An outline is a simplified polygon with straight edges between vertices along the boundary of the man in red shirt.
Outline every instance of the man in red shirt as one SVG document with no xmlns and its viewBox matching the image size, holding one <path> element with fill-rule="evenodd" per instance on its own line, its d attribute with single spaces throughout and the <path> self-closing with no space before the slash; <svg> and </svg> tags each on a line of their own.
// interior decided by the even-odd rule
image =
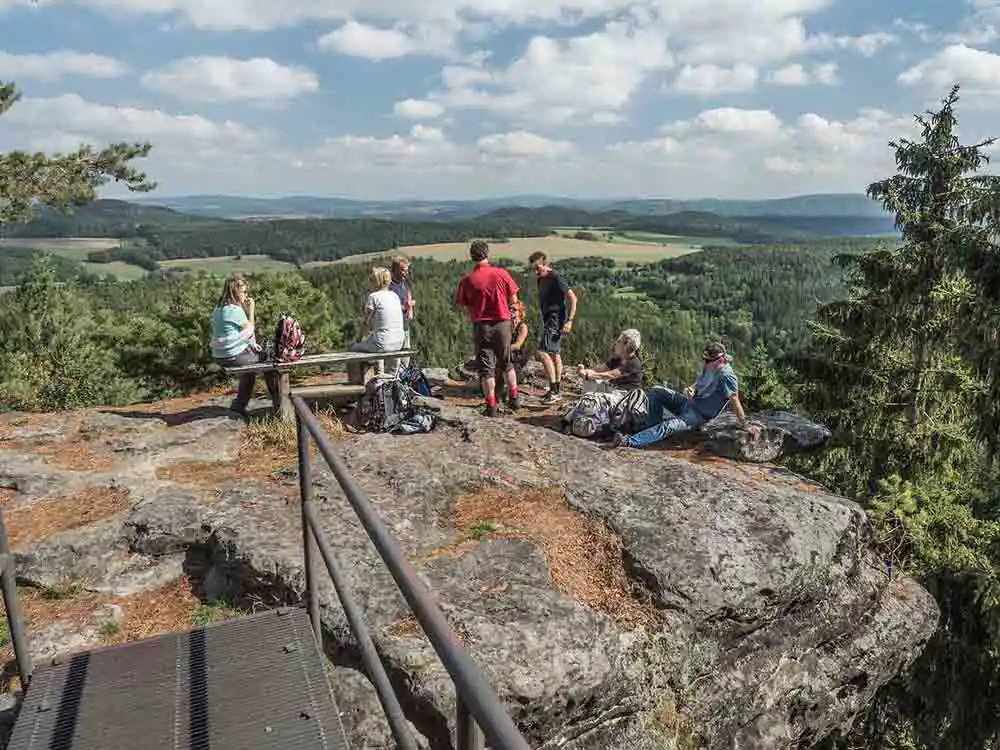
<svg viewBox="0 0 1000 750">
<path fill-rule="evenodd" d="M 491 417 L 497 415 L 496 374 L 498 366 L 503 370 L 508 393 L 508 405 L 515 411 L 520 404 L 516 373 L 511 361 L 511 306 L 516 302 L 519 289 L 515 281 L 505 269 L 488 265 L 488 244 L 480 239 L 470 244 L 470 257 L 476 264 L 473 270 L 463 276 L 457 288 L 455 299 L 456 304 L 466 309 L 472 322 L 477 364 L 485 396 L 486 414 Z"/>
</svg>

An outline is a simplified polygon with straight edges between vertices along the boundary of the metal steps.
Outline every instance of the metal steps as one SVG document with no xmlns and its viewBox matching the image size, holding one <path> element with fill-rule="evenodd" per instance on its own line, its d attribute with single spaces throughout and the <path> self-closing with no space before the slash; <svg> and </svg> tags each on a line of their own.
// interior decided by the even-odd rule
<svg viewBox="0 0 1000 750">
<path fill-rule="evenodd" d="M 13 730 L 7 750 L 116 750 L 123 748 L 162 750 L 349 750 L 327 677 L 325 660 L 315 640 L 306 611 L 288 607 L 180 633 L 174 633 L 68 656 L 61 662 L 37 665 Z"/>
</svg>

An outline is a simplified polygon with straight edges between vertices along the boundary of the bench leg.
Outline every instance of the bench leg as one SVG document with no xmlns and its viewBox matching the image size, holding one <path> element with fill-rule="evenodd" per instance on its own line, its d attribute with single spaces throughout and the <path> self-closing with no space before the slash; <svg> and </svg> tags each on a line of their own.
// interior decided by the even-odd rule
<svg viewBox="0 0 1000 750">
<path fill-rule="evenodd" d="M 283 372 L 278 374 L 278 392 L 273 406 L 275 414 L 285 421 L 295 421 L 295 415 L 293 406 L 290 395 L 290 377 L 288 372 Z"/>
<path fill-rule="evenodd" d="M 348 365 L 348 383 L 354 385 L 364 385 L 375 376 L 376 371 L 374 362 L 350 362 Z"/>
</svg>

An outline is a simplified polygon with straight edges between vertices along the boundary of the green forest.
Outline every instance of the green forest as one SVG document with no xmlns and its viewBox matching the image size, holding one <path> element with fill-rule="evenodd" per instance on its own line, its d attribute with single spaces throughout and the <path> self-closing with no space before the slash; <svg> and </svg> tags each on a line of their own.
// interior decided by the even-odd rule
<svg viewBox="0 0 1000 750">
<path fill-rule="evenodd" d="M 886 242 L 867 239 L 783 240 L 741 247 L 715 248 L 648 265 L 618 266 L 609 258 L 583 258 L 557 264 L 581 297 L 577 325 L 566 345 L 567 362 L 605 358 L 616 334 L 626 325 L 642 330 L 650 382 L 689 383 L 706 338 L 721 338 L 733 350 L 749 410 L 787 406 L 827 424 L 835 431 L 831 446 L 819 456 L 794 459 L 790 467 L 865 506 L 889 576 L 905 570 L 926 585 L 941 606 L 941 626 L 914 666 L 885 688 L 848 734 L 825 739 L 824 750 L 1000 750 L 1000 351 L 1000 214 L 1000 178 L 984 171 L 991 142 L 963 143 L 958 135 L 956 86 L 937 110 L 919 116 L 920 138 L 892 142 L 898 172 L 870 185 L 867 193 L 895 217 L 902 240 Z M 220 378 L 207 350 L 209 318 L 221 280 L 201 273 L 124 282 L 76 275 L 47 254 L 20 254 L 17 286 L 0 297 L 0 404 L 15 410 L 59 410 L 99 404 L 122 404 L 200 389 Z M 355 339 L 369 270 L 360 264 L 252 276 L 249 283 L 263 323 L 286 311 L 300 319 L 311 351 L 339 348 Z M 118 144 L 103 152 L 54 157 L 0 154 L 0 189 L 20 174 L 19 193 L 0 207 L 0 224 L 28 227 L 36 198 L 60 208 L 92 200 L 102 181 L 119 178 L 135 190 L 149 189 L 146 177 L 129 166 L 149 145 Z M 349 232 L 324 247 L 318 221 L 278 221 L 248 230 L 228 221 L 202 220 L 200 227 L 149 225 L 142 236 L 165 258 L 188 232 L 207 238 L 189 252 L 217 255 L 237 253 L 236 245 L 218 246 L 227 237 L 266 238 L 272 251 L 284 246 L 299 260 L 390 240 L 402 225 L 429 232 L 431 224 L 351 220 Z M 455 366 L 471 354 L 469 326 L 452 306 L 452 293 L 466 263 L 414 262 L 413 287 L 419 305 L 413 336 L 424 364 Z M 528 230 L 503 213 L 465 223 L 461 231 L 490 236 Z M 513 267 L 531 309 L 535 286 L 524 268 Z M 13 88 L 0 88 L 0 113 L 12 104 Z M 438 231 L 453 231 L 456 225 L 437 223 Z"/>
</svg>

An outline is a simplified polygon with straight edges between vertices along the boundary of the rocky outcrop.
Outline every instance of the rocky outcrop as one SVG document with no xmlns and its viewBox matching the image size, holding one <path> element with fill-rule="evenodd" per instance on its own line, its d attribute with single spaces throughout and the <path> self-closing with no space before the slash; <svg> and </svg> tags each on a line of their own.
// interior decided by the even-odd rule
<svg viewBox="0 0 1000 750">
<path fill-rule="evenodd" d="M 937 609 L 928 593 L 909 579 L 890 574 L 869 551 L 869 525 L 860 507 L 773 466 L 738 463 L 690 450 L 619 451 L 510 419 L 482 420 L 470 410 L 444 406 L 437 429 L 425 435 L 341 435 L 342 456 L 534 748 L 588 750 L 684 748 L 804 748 L 851 722 L 878 689 L 914 659 L 936 626 Z M 184 570 L 207 591 L 257 607 L 299 602 L 303 585 L 301 537 L 293 454 L 255 463 L 241 446 L 240 424 L 208 410 L 193 420 L 150 418 L 149 413 L 82 415 L 76 425 L 44 435 L 8 432 L 0 454 L 0 477 L 10 488 L 6 502 L 10 526 L 34 517 L 29 509 L 95 485 L 127 491 L 127 509 L 109 503 L 105 517 L 28 542 L 18 551 L 19 575 L 47 585 L 84 570 L 88 587 L 134 590 Z M 422 743 L 435 750 L 452 747 L 454 695 L 449 681 L 331 475 L 317 458 L 314 487 L 324 525 Z M 323 576 L 322 614 L 335 691 L 358 749 L 392 747 L 334 592 Z M 86 438 L 91 461 L 61 466 L 32 451 L 70 439 Z M 771 416 L 770 428 L 803 446 L 826 440 Z"/>
</svg>

